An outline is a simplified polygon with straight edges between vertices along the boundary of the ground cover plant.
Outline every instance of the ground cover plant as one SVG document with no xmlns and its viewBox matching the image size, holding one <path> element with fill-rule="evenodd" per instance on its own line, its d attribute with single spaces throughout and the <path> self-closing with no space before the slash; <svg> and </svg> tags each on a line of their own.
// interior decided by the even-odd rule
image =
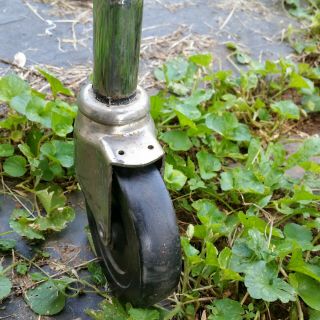
<svg viewBox="0 0 320 320">
<path fill-rule="evenodd" d="M 96 259 L 53 273 L 44 267 L 50 258 L 48 253 L 37 249 L 37 244 L 45 239 L 49 233 L 62 231 L 74 218 L 74 210 L 67 204 L 67 195 L 78 187 L 74 176 L 73 123 L 77 111 L 72 92 L 57 79 L 44 70 L 37 71 L 50 85 L 51 91 L 45 94 L 36 91 L 17 75 L 11 74 L 0 79 L 0 96 L 1 108 L 0 133 L 1 181 L 4 192 L 14 197 L 19 202 L 10 219 L 11 230 L 0 234 L 0 253 L 13 261 L 0 268 L 0 301 L 12 295 L 22 295 L 32 310 L 38 315 L 55 315 L 63 309 L 68 299 L 89 292 L 94 292 L 105 298 L 99 311 L 87 310 L 87 314 L 93 319 L 141 320 L 178 319 L 240 320 L 245 319 L 320 319 L 320 215 L 319 211 L 320 189 L 320 139 L 318 135 L 298 134 L 309 129 L 303 126 L 304 120 L 317 118 L 320 107 L 320 94 L 319 41 L 317 30 L 319 3 L 310 0 L 310 6 L 301 6 L 301 2 L 285 0 L 284 4 L 287 10 L 305 21 L 306 29 L 289 29 L 288 34 L 299 56 L 296 62 L 284 59 L 259 63 L 242 54 L 236 46 L 230 46 L 238 62 L 249 66 L 238 74 L 221 70 L 213 72 L 214 58 L 209 54 L 202 54 L 170 60 L 154 72 L 161 90 L 151 98 L 151 113 L 156 123 L 159 138 L 166 152 L 164 179 L 171 193 L 178 217 L 183 254 L 183 271 L 178 289 L 167 301 L 168 309 L 160 305 L 147 309 L 137 309 L 128 304 L 124 305 L 109 296 L 107 284 Z M 16 241 L 11 238 L 12 232 L 19 233 L 34 249 L 34 256 L 30 260 L 15 250 Z M 87 269 L 91 276 L 79 277 L 80 269 Z M 311 41 L 313 45 L 301 47 L 299 41 L 304 45 Z"/>
<path fill-rule="evenodd" d="M 197 55 L 187 58 L 176 58 L 154 72 L 164 88 L 151 98 L 151 111 L 167 154 L 164 178 L 172 194 L 181 229 L 184 258 L 184 269 L 180 286 L 176 294 L 170 299 L 174 307 L 169 313 L 160 308 L 142 310 L 105 301 L 102 312 L 87 311 L 95 319 L 104 319 L 109 314 L 114 314 L 123 319 L 159 318 L 194 319 L 230 319 L 230 313 L 237 319 L 262 319 L 269 314 L 284 319 L 295 316 L 299 319 L 308 314 L 318 317 L 320 309 L 318 294 L 320 267 L 318 256 L 320 220 L 319 211 L 319 165 L 313 157 L 320 155 L 320 138 L 315 136 L 304 139 L 288 136 L 300 119 L 318 110 L 320 70 L 307 64 L 281 60 L 277 62 L 253 63 L 249 70 L 237 76 L 228 71 L 211 72 L 211 55 Z M 64 191 L 74 187 L 72 125 L 77 108 L 56 98 L 58 93 L 72 95 L 58 81 L 41 71 L 51 83 L 53 100 L 47 100 L 14 74 L 1 78 L 1 99 L 9 106 L 5 119 L 1 121 L 2 177 L 10 176 L 18 179 L 15 189 L 32 194 L 33 207 L 16 208 L 11 216 L 10 225 L 13 230 L 29 240 L 44 239 L 46 233 L 63 229 L 74 216 L 73 210 L 67 206 Z M 13 268 L 20 275 L 27 274 L 36 286 L 25 291 L 25 300 L 37 314 L 55 314 L 63 308 L 68 291 L 73 290 L 73 296 L 79 293 L 74 284 L 95 286 L 85 280 L 72 277 L 53 278 L 49 274 L 27 273 L 34 262 L 22 258 L 1 271 L 1 299 L 10 294 L 11 284 L 8 274 Z M 4 237 L 0 242 L 2 251 L 9 251 L 14 248 L 14 242 Z M 298 166 L 305 170 L 301 177 L 291 177 L 289 170 Z M 38 291 L 54 298 L 43 308 Z M 104 278 L 96 265 L 90 269 L 102 285 Z M 285 149 L 293 141 L 299 144 L 297 151 L 291 154 Z M 56 107 L 64 121 L 59 120 L 59 127 L 55 126 Z M 98 293 L 107 296 L 106 292 L 96 288 Z M 12 190 L 4 183 L 6 190 Z"/>
</svg>

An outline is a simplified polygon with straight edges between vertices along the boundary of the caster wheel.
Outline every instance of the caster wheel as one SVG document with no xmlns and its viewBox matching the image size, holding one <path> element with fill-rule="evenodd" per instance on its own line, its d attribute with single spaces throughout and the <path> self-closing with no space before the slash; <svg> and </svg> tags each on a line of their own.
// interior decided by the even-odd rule
<svg viewBox="0 0 320 320">
<path fill-rule="evenodd" d="M 180 242 L 174 209 L 168 192 L 157 168 L 152 165 L 144 168 L 114 168 L 111 217 L 111 240 L 109 244 L 105 244 L 90 208 L 87 206 L 89 225 L 97 254 L 102 258 L 102 266 L 105 272 L 112 293 L 124 302 L 129 302 L 135 306 L 149 306 L 159 302 L 169 296 L 178 284 L 181 270 L 181 257 Z"/>
</svg>

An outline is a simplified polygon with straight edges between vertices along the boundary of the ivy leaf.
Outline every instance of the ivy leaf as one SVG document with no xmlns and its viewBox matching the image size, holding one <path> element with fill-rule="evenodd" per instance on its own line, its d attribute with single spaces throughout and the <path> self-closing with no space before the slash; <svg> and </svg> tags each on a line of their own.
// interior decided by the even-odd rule
<svg viewBox="0 0 320 320">
<path fill-rule="evenodd" d="M 63 291 L 59 290 L 59 289 L 53 281 L 50 280 L 41 284 L 34 289 L 30 289 L 26 292 L 25 296 L 25 300 L 32 310 L 39 315 L 49 316 L 57 314 L 62 311 L 65 305 L 66 301 L 66 297 Z"/>
<path fill-rule="evenodd" d="M 244 314 L 244 311 L 240 303 L 237 301 L 232 300 L 228 298 L 224 298 L 226 299 L 219 300 L 215 300 L 214 303 L 208 308 L 212 311 L 212 315 L 208 316 L 208 320 L 241 320 L 243 319 L 242 315 Z"/>
<path fill-rule="evenodd" d="M 5 298 L 10 294 L 12 286 L 10 279 L 3 275 L 0 275 L 0 301 Z"/>
<path fill-rule="evenodd" d="M 261 299 L 268 302 L 272 302 L 279 299 L 283 303 L 287 303 L 290 301 L 295 301 L 295 290 L 286 282 L 278 277 L 278 271 L 276 266 L 268 264 L 264 261 L 259 261 L 254 266 L 247 270 L 245 278 L 245 284 L 251 297 L 255 299 Z"/>
<path fill-rule="evenodd" d="M 21 156 L 11 156 L 4 161 L 3 168 L 5 173 L 12 177 L 22 177 L 27 171 L 27 167 L 26 169 L 27 162 L 25 158 Z"/>
<path fill-rule="evenodd" d="M 13 155 L 14 153 L 14 146 L 10 144 L 0 144 L 0 157 L 8 157 Z"/>
<path fill-rule="evenodd" d="M 210 179 L 216 176 L 216 171 L 219 171 L 221 168 L 221 162 L 213 155 L 205 151 L 199 151 L 196 156 L 198 160 L 201 178 L 205 180 Z"/>
<path fill-rule="evenodd" d="M 167 163 L 166 164 L 165 166 L 164 179 L 169 188 L 175 191 L 180 191 L 184 186 L 187 180 L 187 177 L 180 171 L 173 168 L 173 166 Z"/>
<path fill-rule="evenodd" d="M 316 281 L 310 277 L 306 275 L 298 273 L 291 273 L 290 275 L 289 273 L 289 278 L 290 284 L 294 287 L 298 294 L 308 306 L 318 311 L 320 311 L 320 297 L 319 282 Z"/>
<path fill-rule="evenodd" d="M 290 100 L 283 100 L 285 101 L 280 101 L 275 103 L 271 105 L 272 110 L 277 113 L 282 117 L 286 119 L 297 119 L 297 121 L 300 117 L 300 111 L 298 107 L 295 103 Z"/>
<path fill-rule="evenodd" d="M 163 133 L 160 137 L 161 139 L 169 145 L 170 149 L 171 149 L 175 151 L 187 151 L 192 147 L 192 143 L 187 134 L 185 131 L 171 131 Z"/>
<path fill-rule="evenodd" d="M 30 93 L 30 88 L 28 84 L 18 76 L 14 74 L 10 74 L 6 76 L 5 76 L 0 79 L 0 101 L 6 102 L 10 102 L 11 99 L 24 93 Z"/>
<path fill-rule="evenodd" d="M 131 308 L 128 312 L 128 313 L 131 317 L 130 320 L 159 320 L 160 318 L 160 314 L 157 310 L 143 309 Z"/>
<path fill-rule="evenodd" d="M 15 248 L 16 244 L 16 240 L 10 239 L 0 239 L 0 251 L 9 251 Z"/>
<path fill-rule="evenodd" d="M 62 83 L 61 81 L 51 74 L 42 69 L 38 68 L 38 70 L 46 79 L 49 83 L 51 88 L 52 93 L 54 98 L 56 98 L 59 93 L 60 93 L 67 96 L 74 96 L 74 94 L 70 89 L 65 87 Z"/>
</svg>

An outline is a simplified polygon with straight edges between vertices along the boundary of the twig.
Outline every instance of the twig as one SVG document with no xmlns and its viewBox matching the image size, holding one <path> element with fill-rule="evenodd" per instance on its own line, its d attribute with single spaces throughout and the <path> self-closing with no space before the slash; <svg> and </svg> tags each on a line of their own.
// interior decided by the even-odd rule
<svg viewBox="0 0 320 320">
<path fill-rule="evenodd" d="M 220 27 L 219 29 L 220 31 L 224 29 L 224 27 L 228 24 L 234 13 L 238 5 L 238 4 L 237 2 L 233 8 L 224 22 Z"/>
</svg>

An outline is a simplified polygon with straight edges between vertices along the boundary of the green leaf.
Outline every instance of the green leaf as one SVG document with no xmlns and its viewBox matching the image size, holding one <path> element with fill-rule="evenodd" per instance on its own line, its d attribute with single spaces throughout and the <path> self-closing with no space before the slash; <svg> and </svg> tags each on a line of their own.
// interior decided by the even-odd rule
<svg viewBox="0 0 320 320">
<path fill-rule="evenodd" d="M 13 155 L 14 153 L 14 146 L 10 144 L 0 144 L 0 157 L 8 157 Z"/>
<path fill-rule="evenodd" d="M 295 103 L 290 100 L 283 100 L 285 101 L 280 101 L 275 103 L 271 105 L 272 110 L 277 113 L 282 117 L 286 119 L 299 119 L 300 117 L 300 111 L 298 107 Z"/>
<path fill-rule="evenodd" d="M 16 266 L 16 270 L 19 275 L 24 275 L 28 272 L 28 268 L 29 269 L 27 264 L 23 262 L 21 262 Z"/>
<path fill-rule="evenodd" d="M 300 75 L 294 72 L 294 73 L 291 74 L 290 79 L 289 88 L 295 88 L 300 89 L 305 88 L 309 89 L 310 87 L 308 82 L 307 79 L 306 79 Z"/>
<path fill-rule="evenodd" d="M 0 301 L 5 298 L 10 294 L 12 286 L 10 279 L 3 275 L 0 275 Z"/>
<path fill-rule="evenodd" d="M 65 87 L 62 83 L 61 81 L 51 74 L 43 70 L 38 68 L 38 70 L 46 79 L 49 82 L 53 96 L 54 96 L 55 99 L 59 93 L 68 96 L 74 96 L 74 94 L 70 89 Z"/>
<path fill-rule="evenodd" d="M 320 311 L 320 297 L 319 282 L 316 281 L 310 277 L 307 276 L 303 274 L 297 273 L 291 273 L 290 275 L 289 273 L 289 278 L 290 284 L 294 287 L 298 294 L 308 306 L 318 311 Z"/>
<path fill-rule="evenodd" d="M 284 229 L 284 233 L 287 239 L 291 240 L 296 244 L 297 244 L 304 250 L 311 250 L 313 246 L 312 243 L 313 236 L 312 231 L 307 228 L 307 227 L 293 223 L 289 223 L 285 225 Z"/>
<path fill-rule="evenodd" d="M 254 266 L 247 270 L 245 278 L 245 284 L 251 297 L 255 299 L 261 299 L 268 302 L 272 302 L 279 299 L 283 303 L 287 303 L 290 301 L 295 301 L 295 290 L 286 282 L 278 277 L 278 272 L 277 267 L 266 263 L 265 261 L 259 261 Z"/>
<path fill-rule="evenodd" d="M 30 93 L 30 89 L 28 84 L 18 76 L 14 74 L 10 74 L 6 76 L 5 76 L 0 79 L 0 101 L 6 102 L 10 102 L 11 99 L 24 93 Z"/>
<path fill-rule="evenodd" d="M 145 309 L 141 309 L 131 308 L 128 312 L 131 317 L 130 320 L 159 320 L 160 318 L 160 313 L 156 310 Z"/>
<path fill-rule="evenodd" d="M 320 155 L 320 138 L 318 137 L 311 137 L 313 138 L 306 139 L 299 148 L 298 151 L 288 157 L 287 162 L 287 169 L 290 168 L 295 167 L 293 166 L 298 165 L 303 162 L 307 161 L 312 157 L 319 155 Z"/>
<path fill-rule="evenodd" d="M 187 151 L 192 147 L 192 143 L 187 134 L 185 131 L 170 131 L 162 134 L 160 137 L 163 141 L 167 143 L 172 150 L 177 151 Z"/>
<path fill-rule="evenodd" d="M 73 208 L 69 207 L 62 207 L 64 208 L 59 208 L 51 212 L 46 216 L 48 217 L 38 217 L 34 224 L 35 228 L 36 228 L 41 231 L 46 231 L 50 230 L 58 232 L 61 231 L 67 227 L 68 223 L 72 222 L 74 220 L 75 216 L 75 212 Z"/>
<path fill-rule="evenodd" d="M 20 209 L 14 209 L 11 216 L 9 222 L 10 227 L 16 232 L 23 237 L 25 237 L 32 240 L 35 239 L 44 240 L 44 236 L 43 236 L 42 232 L 32 228 L 33 224 L 35 221 L 35 219 L 30 217 L 28 212 L 24 210 Z"/>
<path fill-rule="evenodd" d="M 111 303 L 107 300 L 106 300 L 100 305 L 102 309 L 101 311 L 86 310 L 86 312 L 92 319 L 97 320 L 128 320 L 128 315 L 126 311 L 121 304 L 117 299 L 113 299 Z"/>
<path fill-rule="evenodd" d="M 228 136 L 231 130 L 232 131 L 238 127 L 239 123 L 237 117 L 232 113 L 226 112 L 221 115 L 213 114 L 209 115 L 206 120 L 206 124 L 208 128 L 213 130 L 218 133 L 224 136 Z"/>
<path fill-rule="evenodd" d="M 106 278 L 103 272 L 101 265 L 95 262 L 92 262 L 88 264 L 88 270 L 90 273 L 91 277 L 95 284 L 99 285 L 100 286 L 104 286 L 106 283 Z"/>
<path fill-rule="evenodd" d="M 30 273 L 31 280 L 35 282 L 44 281 L 48 280 L 48 277 L 44 275 L 43 274 L 38 272 L 33 272 L 35 273 Z"/>
<path fill-rule="evenodd" d="M 57 135 L 61 137 L 64 137 L 69 134 L 73 132 L 73 125 L 74 119 L 77 113 L 77 107 L 75 107 L 64 102 L 59 100 L 54 101 L 56 102 L 50 102 L 49 106 L 51 109 L 51 122 L 52 129 L 55 133 Z"/>
<path fill-rule="evenodd" d="M 72 141 L 50 140 L 52 141 L 48 142 L 47 142 L 42 145 L 40 149 L 41 154 L 45 155 L 49 159 L 55 162 L 58 162 L 62 166 L 66 168 L 71 168 L 74 164 L 74 142 Z"/>
<path fill-rule="evenodd" d="M 181 237 L 181 245 L 184 253 L 186 257 L 191 264 L 196 264 L 200 262 L 201 260 L 201 258 L 199 256 L 200 251 L 190 244 L 189 240 L 185 237 Z"/>
<path fill-rule="evenodd" d="M 243 193 L 247 193 L 264 194 L 265 190 L 264 184 L 260 182 L 252 171 L 241 167 L 239 167 L 221 175 L 222 180 L 221 181 L 222 187 L 224 191 L 234 189 L 239 191 Z"/>
<path fill-rule="evenodd" d="M 201 178 L 206 180 L 210 179 L 216 176 L 216 171 L 219 171 L 221 168 L 221 162 L 213 155 L 205 151 L 199 151 L 196 156 L 198 160 Z"/>
<path fill-rule="evenodd" d="M 51 185 L 49 186 L 44 188 L 36 191 L 36 194 L 41 203 L 45 209 L 47 213 L 50 213 L 55 210 L 64 207 L 67 200 L 61 188 L 55 185 Z"/>
<path fill-rule="evenodd" d="M 226 299 L 219 300 L 215 300 L 211 306 L 209 307 L 212 311 L 212 315 L 211 315 L 207 318 L 210 320 L 241 320 L 243 319 L 242 315 L 244 314 L 244 311 L 241 305 L 238 301 L 230 300 L 232 299 L 224 298 Z"/>
<path fill-rule="evenodd" d="M 199 55 L 194 55 L 189 58 L 189 62 L 190 61 L 200 66 L 207 67 L 212 63 L 213 59 L 213 58 L 211 54 L 197 54 Z"/>
<path fill-rule="evenodd" d="M 154 120 L 156 120 L 160 117 L 164 104 L 165 100 L 163 96 L 159 93 L 159 94 L 150 97 L 150 105 L 151 105 L 150 109 L 151 115 Z"/>
<path fill-rule="evenodd" d="M 55 315 L 62 311 L 65 305 L 66 301 L 66 297 L 63 291 L 59 290 L 59 289 L 53 281 L 50 280 L 41 284 L 34 289 L 30 289 L 26 292 L 25 297 L 26 302 L 34 312 L 40 315 L 48 316 Z"/>
<path fill-rule="evenodd" d="M 31 101 L 32 97 L 30 93 L 31 92 L 25 92 L 18 96 L 15 96 L 10 102 L 10 107 L 19 113 L 23 115 L 26 115 L 26 108 L 30 101 Z"/>
<path fill-rule="evenodd" d="M 309 309 L 309 320 L 320 320 L 320 311 Z"/>
<path fill-rule="evenodd" d="M 12 177 L 22 177 L 27 171 L 27 167 L 26 169 L 27 162 L 25 158 L 21 156 L 11 156 L 4 161 L 3 168 L 5 173 Z"/>
<path fill-rule="evenodd" d="M 192 203 L 192 207 L 197 210 L 197 215 L 202 224 L 203 224 L 209 227 L 210 226 L 224 222 L 226 218 L 225 214 L 222 213 L 213 201 L 208 200 L 204 199 L 202 199 Z"/>
<path fill-rule="evenodd" d="M 221 185 L 221 189 L 224 191 L 228 191 L 233 189 L 233 177 L 231 172 L 223 172 L 221 175 L 220 183 Z"/>
<path fill-rule="evenodd" d="M 212 243 L 207 241 L 206 244 L 206 265 L 216 267 L 220 267 L 220 265 L 218 259 L 218 251 L 217 249 Z"/>
<path fill-rule="evenodd" d="M 25 114 L 28 119 L 30 121 L 39 123 L 45 127 L 47 128 L 51 128 L 51 111 L 48 104 L 48 101 L 36 96 L 34 96 L 30 101 L 26 107 Z"/>
<path fill-rule="evenodd" d="M 251 60 L 252 61 L 251 57 L 247 54 L 238 50 L 237 49 L 236 55 L 236 59 L 239 64 L 244 65 L 250 64 Z"/>
<path fill-rule="evenodd" d="M 35 158 L 35 157 L 31 151 L 30 147 L 26 144 L 19 144 L 18 147 L 21 152 L 27 159 L 31 167 L 31 170 L 34 170 L 39 166 L 40 162 L 39 160 Z"/>
<path fill-rule="evenodd" d="M 175 191 L 180 191 L 184 186 L 186 184 L 187 178 L 182 172 L 173 168 L 173 166 L 167 163 L 166 162 L 164 176 L 164 180 L 170 189 L 174 190 Z"/>
<path fill-rule="evenodd" d="M 165 64 L 163 68 L 165 76 L 167 83 L 172 82 L 176 82 L 184 79 L 184 78 L 187 74 L 188 69 L 189 65 L 188 61 L 187 61 L 183 58 L 176 58 L 169 61 Z"/>
<path fill-rule="evenodd" d="M 247 126 L 247 125 L 238 122 L 238 120 L 235 114 L 227 112 L 225 112 L 221 115 L 211 114 L 206 118 L 206 126 L 210 129 L 225 137 L 227 139 L 235 141 L 248 141 L 251 139 L 251 135 Z"/>
<path fill-rule="evenodd" d="M 0 239 L 0 251 L 9 251 L 15 248 L 16 244 L 16 240 L 10 239 Z"/>
<path fill-rule="evenodd" d="M 288 263 L 288 268 L 289 270 L 298 272 L 306 275 L 320 282 L 320 266 L 315 265 L 308 263 L 307 263 L 303 260 L 302 251 L 301 249 L 295 249 L 293 253 L 289 265 Z"/>
</svg>

